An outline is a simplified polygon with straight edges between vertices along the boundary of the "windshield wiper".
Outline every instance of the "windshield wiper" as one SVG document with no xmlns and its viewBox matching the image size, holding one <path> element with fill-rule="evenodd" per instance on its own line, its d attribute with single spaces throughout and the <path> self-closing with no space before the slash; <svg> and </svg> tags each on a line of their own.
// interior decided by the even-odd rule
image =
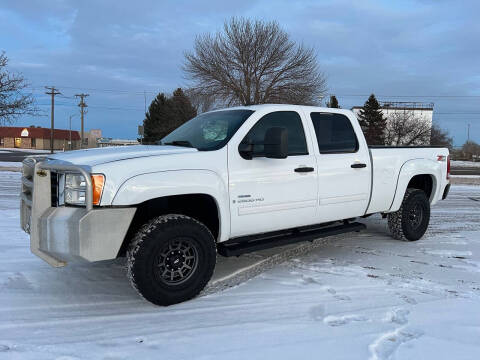
<svg viewBox="0 0 480 360">
<path fill-rule="evenodd" d="M 177 140 L 175 141 L 163 143 L 163 145 L 172 145 L 176 146 L 189 147 L 194 148 L 194 147 L 189 141 L 185 140 Z"/>
</svg>

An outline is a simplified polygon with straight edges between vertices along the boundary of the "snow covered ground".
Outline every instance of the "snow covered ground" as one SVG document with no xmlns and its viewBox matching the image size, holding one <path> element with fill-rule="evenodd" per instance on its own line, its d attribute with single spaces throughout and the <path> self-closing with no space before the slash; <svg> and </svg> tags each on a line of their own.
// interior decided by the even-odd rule
<svg viewBox="0 0 480 360">
<path fill-rule="evenodd" d="M 0 167 L 16 167 L 21 168 L 22 166 L 22 162 L 10 162 L 0 161 Z"/>
<path fill-rule="evenodd" d="M 453 185 L 463 184 L 464 185 L 480 185 L 480 175 L 450 175 L 450 183 Z"/>
<path fill-rule="evenodd" d="M 27 236 L 19 230 L 18 207 L 19 172 L 0 172 L 0 359 L 280 359 L 478 359 L 480 354 L 480 186 L 453 186 L 448 199 L 432 209 L 431 227 L 427 235 L 418 242 L 408 243 L 393 240 L 387 233 L 385 221 L 376 216 L 364 220 L 368 227 L 367 231 L 322 240 L 307 251 L 291 252 L 275 265 L 266 261 L 259 261 L 255 270 L 238 285 L 223 283 L 224 290 L 214 286 L 202 296 L 188 302 L 166 308 L 156 307 L 140 299 L 126 280 L 123 260 L 89 264 L 72 264 L 56 270 L 29 253 Z M 264 253 L 251 255 L 230 261 L 231 272 L 240 271 L 246 260 L 265 257 Z"/>
</svg>

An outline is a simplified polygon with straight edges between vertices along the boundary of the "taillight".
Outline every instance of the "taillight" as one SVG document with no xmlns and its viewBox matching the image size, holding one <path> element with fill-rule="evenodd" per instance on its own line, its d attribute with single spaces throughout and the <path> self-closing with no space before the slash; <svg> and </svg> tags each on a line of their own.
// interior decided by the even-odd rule
<svg viewBox="0 0 480 360">
<path fill-rule="evenodd" d="M 449 180 L 450 176 L 450 171 L 451 167 L 450 160 L 450 155 L 448 155 L 447 158 L 447 170 L 446 179 Z"/>
</svg>

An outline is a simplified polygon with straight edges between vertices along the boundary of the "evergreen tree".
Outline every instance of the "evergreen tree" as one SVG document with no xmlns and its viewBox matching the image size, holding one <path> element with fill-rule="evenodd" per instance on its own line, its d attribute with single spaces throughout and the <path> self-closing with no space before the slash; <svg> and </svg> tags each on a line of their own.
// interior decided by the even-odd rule
<svg viewBox="0 0 480 360">
<path fill-rule="evenodd" d="M 327 103 L 327 107 L 330 108 L 340 108 L 338 101 L 335 95 L 331 95 L 330 98 L 330 99 Z"/>
<path fill-rule="evenodd" d="M 173 95 L 170 99 L 173 109 L 175 113 L 175 119 L 176 117 L 175 123 L 178 124 L 175 128 L 179 126 L 185 122 L 191 119 L 197 115 L 197 112 L 190 100 L 185 94 L 181 88 L 177 88 L 173 93 Z"/>
<path fill-rule="evenodd" d="M 430 145 L 437 146 L 441 146 L 446 147 L 450 149 L 453 149 L 453 138 L 449 136 L 449 132 L 441 128 L 437 124 L 433 124 L 431 130 Z"/>
<path fill-rule="evenodd" d="M 171 97 L 167 97 L 164 93 L 159 93 L 151 103 L 145 116 L 144 123 L 144 143 L 153 143 L 159 140 L 184 123 L 197 115 L 195 108 L 192 105 L 189 99 L 185 95 L 181 88 L 177 88 Z"/>
<path fill-rule="evenodd" d="M 385 145 L 385 138 L 386 120 L 383 116 L 380 106 L 374 95 L 375 94 L 371 94 L 367 101 L 365 102 L 364 107 L 360 110 L 359 115 L 359 122 L 365 135 L 366 140 L 369 145 Z"/>
<path fill-rule="evenodd" d="M 157 140 L 163 137 L 170 127 L 169 123 L 170 105 L 167 98 L 164 93 L 159 93 L 151 103 L 145 116 L 144 123 L 144 143 L 152 143 Z"/>
</svg>

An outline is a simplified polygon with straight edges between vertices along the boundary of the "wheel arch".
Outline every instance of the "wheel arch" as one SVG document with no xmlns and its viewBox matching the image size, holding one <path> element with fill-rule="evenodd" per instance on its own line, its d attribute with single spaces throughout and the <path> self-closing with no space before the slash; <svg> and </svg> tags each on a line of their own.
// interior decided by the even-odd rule
<svg viewBox="0 0 480 360">
<path fill-rule="evenodd" d="M 176 213 L 192 217 L 205 224 L 213 234 L 217 242 L 226 240 L 230 233 L 230 213 L 227 187 L 225 181 L 215 172 L 208 170 L 174 170 L 141 174 L 128 179 L 121 185 L 113 198 L 112 206 L 137 206 L 137 212 L 124 240 L 119 255 L 123 255 L 128 242 L 133 233 L 141 224 L 156 216 Z"/>
<path fill-rule="evenodd" d="M 173 214 L 186 215 L 199 221 L 205 225 L 210 231 L 217 242 L 219 241 L 221 234 L 221 222 L 220 211 L 216 199 L 208 194 L 198 193 L 173 195 L 155 198 L 147 200 L 137 205 L 137 210 L 128 230 L 118 254 L 117 257 L 124 256 L 131 241 L 140 227 L 152 219 L 159 216 Z"/>
<path fill-rule="evenodd" d="M 429 198 L 430 204 L 432 201 L 432 195 L 434 194 L 433 190 L 434 190 L 435 177 L 433 175 L 429 174 L 419 174 L 414 176 L 410 179 L 410 180 L 407 186 L 407 190 L 409 188 L 413 188 L 417 189 L 422 190 L 426 193 L 428 200 Z"/>
<path fill-rule="evenodd" d="M 399 173 L 395 195 L 390 208 L 388 212 L 392 212 L 396 211 L 400 208 L 404 195 L 409 187 L 419 189 L 425 191 L 431 205 L 435 204 L 441 195 L 440 192 L 440 184 L 439 180 L 442 175 L 440 164 L 434 161 L 426 159 L 414 159 L 406 162 L 401 168 Z"/>
</svg>

